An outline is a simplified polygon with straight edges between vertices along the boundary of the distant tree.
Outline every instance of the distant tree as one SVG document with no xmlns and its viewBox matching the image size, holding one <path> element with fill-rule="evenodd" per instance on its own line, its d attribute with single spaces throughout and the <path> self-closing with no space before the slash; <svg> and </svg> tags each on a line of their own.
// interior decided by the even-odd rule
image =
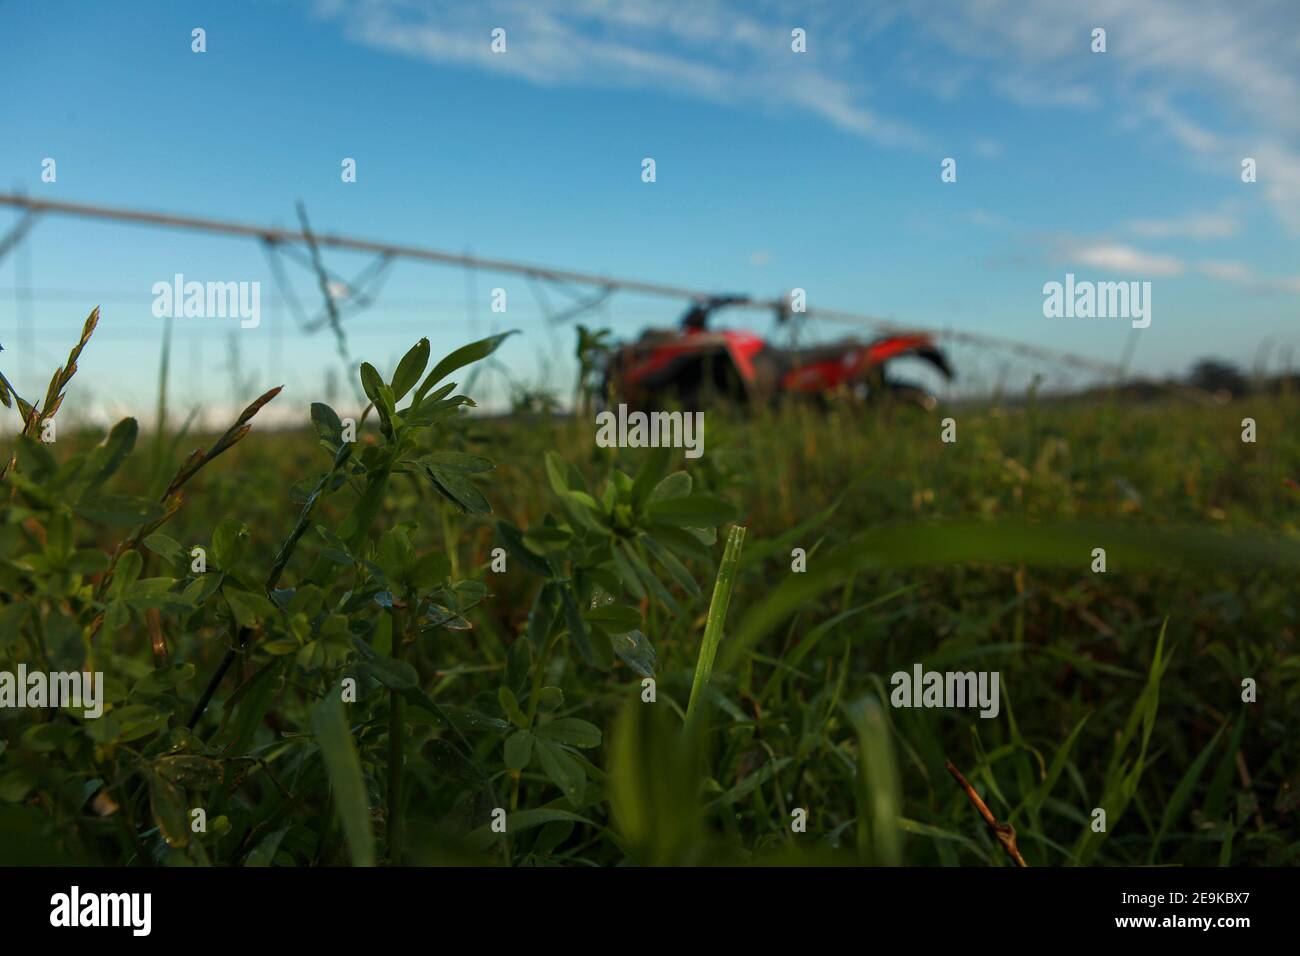
<svg viewBox="0 0 1300 956">
<path fill-rule="evenodd" d="M 1217 359 L 1207 358 L 1199 361 L 1194 365 L 1189 376 L 1189 385 L 1210 392 L 1225 391 L 1235 396 L 1243 394 L 1247 391 L 1246 378 L 1232 365 Z"/>
</svg>

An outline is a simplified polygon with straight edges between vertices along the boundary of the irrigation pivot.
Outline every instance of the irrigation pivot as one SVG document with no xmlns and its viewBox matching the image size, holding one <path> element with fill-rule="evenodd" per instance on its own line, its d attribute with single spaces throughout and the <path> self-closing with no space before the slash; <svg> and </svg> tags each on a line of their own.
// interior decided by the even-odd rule
<svg viewBox="0 0 1300 956">
<path fill-rule="evenodd" d="M 0 204 L 27 211 L 28 217 L 20 222 L 21 231 L 9 245 L 16 244 L 29 229 L 31 217 L 53 214 L 204 232 L 259 240 L 269 247 L 314 250 L 329 248 L 373 253 L 385 263 L 398 259 L 430 262 L 482 271 L 521 275 L 534 279 L 593 287 L 601 291 L 600 300 L 615 290 L 701 302 L 715 298 L 717 292 L 673 285 L 440 250 L 431 248 L 311 231 L 297 231 L 210 218 L 97 205 L 38 199 L 11 193 L 0 193 Z M 881 333 L 925 333 L 935 338 L 981 346 L 1109 376 L 1124 375 L 1122 366 L 1073 353 L 974 332 L 907 325 L 874 316 L 839 309 L 807 308 L 801 317 L 870 328 Z M 734 303 L 735 307 L 774 312 L 789 310 L 786 298 L 747 298 Z"/>
</svg>

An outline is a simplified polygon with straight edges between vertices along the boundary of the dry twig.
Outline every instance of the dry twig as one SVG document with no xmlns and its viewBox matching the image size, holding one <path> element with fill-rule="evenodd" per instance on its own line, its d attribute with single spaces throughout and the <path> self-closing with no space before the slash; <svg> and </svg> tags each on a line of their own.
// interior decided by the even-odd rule
<svg viewBox="0 0 1300 956">
<path fill-rule="evenodd" d="M 969 799 L 1015 865 L 1023 868 L 1028 866 L 1017 846 L 1015 829 L 1012 825 L 999 822 L 973 787 L 951 761 L 945 761 L 946 768 L 962 788 Z"/>
</svg>

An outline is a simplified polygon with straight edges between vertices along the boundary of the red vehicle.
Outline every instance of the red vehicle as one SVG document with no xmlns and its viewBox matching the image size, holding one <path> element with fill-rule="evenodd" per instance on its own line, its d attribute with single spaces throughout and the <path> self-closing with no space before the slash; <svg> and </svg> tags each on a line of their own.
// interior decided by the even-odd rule
<svg viewBox="0 0 1300 956">
<path fill-rule="evenodd" d="M 908 355 L 926 361 L 949 380 L 954 375 L 945 357 L 928 334 L 897 334 L 866 342 L 850 340 L 804 348 L 779 348 L 750 331 L 709 331 L 708 318 L 717 308 L 749 301 L 740 296 L 721 296 L 694 303 L 683 317 L 677 330 L 648 329 L 634 342 L 615 348 L 607 358 L 604 393 L 610 402 L 621 401 L 646 410 L 675 404 L 691 410 L 718 398 L 741 403 L 770 401 L 789 395 L 823 396 L 841 390 L 874 400 L 885 396 L 931 409 L 937 402 L 924 388 L 886 377 L 885 362 Z M 777 320 L 788 320 L 788 313 L 780 312 Z"/>
</svg>

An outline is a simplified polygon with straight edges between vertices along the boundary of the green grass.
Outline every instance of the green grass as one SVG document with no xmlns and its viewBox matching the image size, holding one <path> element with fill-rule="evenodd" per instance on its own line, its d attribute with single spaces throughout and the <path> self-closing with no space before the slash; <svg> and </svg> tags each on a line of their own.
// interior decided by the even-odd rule
<svg viewBox="0 0 1300 956">
<path fill-rule="evenodd" d="M 939 417 L 902 409 L 788 407 L 750 417 L 710 411 L 706 456 L 595 447 L 590 420 L 485 420 L 467 416 L 451 382 L 496 348 L 492 339 L 429 367 L 426 342 L 390 374 L 372 368 L 358 378 L 374 405 L 352 445 L 340 441 L 339 411 L 315 407 L 311 431 L 259 431 L 255 411 L 222 435 L 151 441 L 162 462 L 137 451 L 135 426 L 81 430 L 63 407 L 56 444 L 39 443 L 41 408 L 21 407 L 28 436 L 14 442 L 0 527 L 0 668 L 102 669 L 110 709 L 98 722 L 71 712 L 0 710 L 0 861 L 276 865 L 490 862 L 515 866 L 773 862 L 1005 866 L 1006 856 L 943 767 L 950 758 L 1016 836 L 1029 865 L 1295 864 L 1299 860 L 1300 652 L 1296 643 L 1300 525 L 1298 400 L 1285 394 L 1220 407 L 1067 403 L 957 409 L 958 442 L 941 443 Z M 1000 671 L 1002 713 L 890 707 L 890 675 L 920 662 L 928 670 Z M 1256 445 L 1239 441 L 1244 416 L 1260 423 Z M 1107 549 L 1107 573 L 1090 571 L 1094 547 Z M 1242 703 L 1244 677 L 1258 682 L 1257 703 Z M 192 571 L 192 547 L 206 549 L 207 571 Z M 792 571 L 792 548 L 805 549 L 807 571 Z M 206 831 L 190 827 L 194 808 L 205 809 Z M 1106 810 L 1106 831 L 1092 829 L 1094 809 Z"/>
</svg>

